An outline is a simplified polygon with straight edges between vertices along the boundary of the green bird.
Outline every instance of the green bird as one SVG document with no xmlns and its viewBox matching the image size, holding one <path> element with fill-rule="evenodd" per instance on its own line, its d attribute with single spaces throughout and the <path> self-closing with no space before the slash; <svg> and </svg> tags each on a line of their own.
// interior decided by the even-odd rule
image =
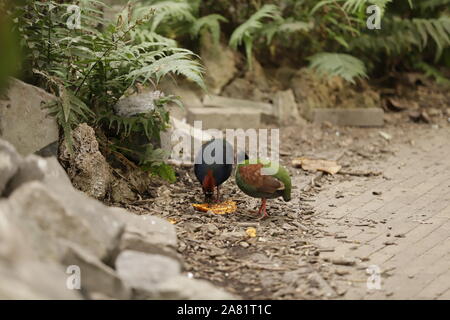
<svg viewBox="0 0 450 320">
<path fill-rule="evenodd" d="M 275 162 L 265 161 L 257 159 L 259 160 L 246 160 L 238 165 L 236 171 L 236 182 L 239 188 L 246 194 L 252 197 L 262 199 L 262 203 L 258 213 L 259 214 L 263 213 L 262 218 L 268 216 L 266 209 L 266 200 L 281 197 L 287 202 L 291 200 L 291 180 L 288 171 L 282 166 Z M 269 172 L 264 172 L 262 168 L 271 168 Z"/>
</svg>

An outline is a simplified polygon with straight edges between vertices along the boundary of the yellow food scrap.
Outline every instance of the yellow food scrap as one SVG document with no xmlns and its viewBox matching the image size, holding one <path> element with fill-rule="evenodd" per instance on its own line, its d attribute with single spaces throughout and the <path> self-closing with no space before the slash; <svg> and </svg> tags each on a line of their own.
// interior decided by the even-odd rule
<svg viewBox="0 0 450 320">
<path fill-rule="evenodd" d="M 257 233 L 257 230 L 253 227 L 249 227 L 248 229 L 247 227 L 246 233 L 249 237 L 253 238 L 256 237 Z"/>
<path fill-rule="evenodd" d="M 167 219 L 169 223 L 174 224 L 178 223 L 177 222 L 177 220 L 173 218 L 169 218 Z"/>
<path fill-rule="evenodd" d="M 233 213 L 237 210 L 237 206 L 235 201 L 226 201 L 221 203 L 207 204 L 209 203 L 199 204 L 192 204 L 192 205 L 197 211 L 206 212 L 210 211 L 215 214 L 222 214 Z"/>
</svg>

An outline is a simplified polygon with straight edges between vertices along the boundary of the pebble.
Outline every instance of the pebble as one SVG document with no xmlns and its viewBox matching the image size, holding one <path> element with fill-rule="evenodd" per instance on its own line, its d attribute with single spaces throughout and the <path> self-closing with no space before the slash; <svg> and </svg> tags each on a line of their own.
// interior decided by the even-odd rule
<svg viewBox="0 0 450 320">
<path fill-rule="evenodd" d="M 332 259 L 332 261 L 331 262 L 336 265 L 349 266 L 354 266 L 356 263 L 356 261 L 352 259 L 340 258 L 335 258 L 337 259 Z"/>
<path fill-rule="evenodd" d="M 248 248 L 250 245 L 250 244 L 244 241 L 242 241 L 241 243 L 240 241 L 240 246 L 244 248 Z"/>
</svg>

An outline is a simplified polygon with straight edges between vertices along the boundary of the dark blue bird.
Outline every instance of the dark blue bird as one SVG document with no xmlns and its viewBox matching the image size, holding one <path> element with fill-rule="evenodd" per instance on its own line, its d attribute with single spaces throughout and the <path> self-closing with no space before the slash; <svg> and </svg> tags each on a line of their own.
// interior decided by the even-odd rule
<svg viewBox="0 0 450 320">
<path fill-rule="evenodd" d="M 216 201 L 220 201 L 219 186 L 229 178 L 232 172 L 234 154 L 232 145 L 224 139 L 214 139 L 204 144 L 197 154 L 195 158 L 194 173 L 201 184 L 205 199 L 208 203 L 212 200 L 214 193 L 214 189 L 217 188 L 217 196 Z"/>
</svg>

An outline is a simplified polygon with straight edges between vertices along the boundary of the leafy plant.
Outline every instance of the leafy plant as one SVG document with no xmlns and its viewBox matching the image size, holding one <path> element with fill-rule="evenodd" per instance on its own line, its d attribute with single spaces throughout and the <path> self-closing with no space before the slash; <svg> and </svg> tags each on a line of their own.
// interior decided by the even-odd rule
<svg viewBox="0 0 450 320">
<path fill-rule="evenodd" d="M 145 151 L 151 150 L 155 153 L 155 157 L 139 156 L 146 160 L 148 167 L 158 167 L 162 165 L 156 160 L 159 150 L 153 146 L 159 137 L 159 132 L 167 128 L 169 119 L 168 115 L 165 111 L 165 104 L 177 98 L 170 95 L 157 101 L 158 107 L 153 111 L 126 118 L 118 117 L 111 109 L 118 101 L 136 88 L 148 85 L 156 86 L 160 79 L 171 74 L 184 76 L 201 87 L 205 88 L 202 76 L 203 70 L 195 54 L 186 49 L 176 47 L 176 42 L 170 41 L 158 34 L 141 31 L 149 22 L 156 29 L 170 14 L 166 12 L 156 14 L 154 7 L 140 7 L 139 14 L 134 15 L 130 6 L 120 14 L 117 22 L 112 23 L 105 21 L 101 10 L 104 4 L 96 0 L 84 0 L 80 2 L 82 24 L 80 29 L 73 30 L 67 27 L 68 11 L 69 4 L 62 4 L 55 1 L 39 1 L 25 0 L 23 4 L 15 7 L 10 13 L 16 21 L 16 29 L 21 36 L 21 44 L 26 53 L 24 67 L 27 78 L 45 87 L 57 96 L 58 100 L 48 107 L 63 129 L 66 137 L 70 136 L 70 130 L 83 121 L 101 127 L 105 132 L 109 132 L 110 126 L 114 127 L 114 139 L 119 145 L 132 134 L 144 134 L 147 139 Z M 157 8 L 164 8 L 166 4 L 161 3 Z M 152 165 L 151 161 L 156 162 L 157 166 Z M 70 138 L 68 140 L 70 150 Z"/>
</svg>

